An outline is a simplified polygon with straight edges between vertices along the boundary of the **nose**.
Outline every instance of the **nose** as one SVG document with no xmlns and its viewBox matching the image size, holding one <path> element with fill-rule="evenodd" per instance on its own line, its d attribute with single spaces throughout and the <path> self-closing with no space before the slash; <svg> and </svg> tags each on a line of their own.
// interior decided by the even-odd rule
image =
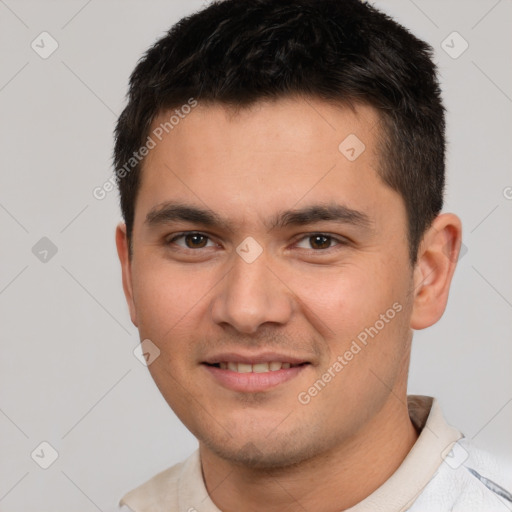
<svg viewBox="0 0 512 512">
<path fill-rule="evenodd" d="M 237 254 L 233 256 L 234 261 L 233 266 L 216 288 L 217 292 L 212 299 L 211 309 L 212 319 L 216 324 L 225 326 L 230 325 L 238 331 L 248 334 L 255 333 L 261 325 L 266 323 L 285 324 L 289 321 L 293 311 L 293 294 L 283 281 L 279 279 L 277 271 L 271 268 L 264 252 L 254 261 L 249 263 Z"/>
</svg>

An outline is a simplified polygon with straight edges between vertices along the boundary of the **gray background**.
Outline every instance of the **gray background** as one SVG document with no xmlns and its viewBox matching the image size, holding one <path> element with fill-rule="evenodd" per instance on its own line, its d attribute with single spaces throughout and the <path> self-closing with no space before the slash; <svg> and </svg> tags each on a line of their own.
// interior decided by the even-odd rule
<svg viewBox="0 0 512 512">
<path fill-rule="evenodd" d="M 111 509 L 125 492 L 166 467 L 186 457 L 196 446 L 196 441 L 168 408 L 145 368 L 133 355 L 139 334 L 131 324 L 123 295 L 113 233 L 120 216 L 116 190 L 99 202 L 91 192 L 111 176 L 110 158 L 114 123 L 123 106 L 128 77 L 141 53 L 179 18 L 200 8 L 203 1 L 42 1 L 0 0 L 1 67 L 0 72 L 0 228 L 2 233 L 0 275 L 1 352 L 0 367 L 0 511 L 90 511 Z M 512 273 L 510 264 L 512 252 L 512 177 L 509 166 L 512 159 L 512 4 L 510 0 L 450 1 L 388 0 L 375 3 L 434 47 L 448 111 L 448 184 L 446 210 L 456 212 L 463 219 L 465 252 L 459 263 L 445 317 L 435 326 L 415 334 L 409 392 L 438 396 L 448 420 L 484 447 L 512 459 L 512 371 Z M 51 444 L 60 456 L 48 469 L 42 469 L 30 456 L 43 440 Z M 45 60 L 30 47 L 33 39 L 48 50 L 49 40 L 41 44 L 39 34 L 47 30 L 60 46 Z M 43 447 L 34 458 L 43 464 L 52 454 Z M 456 31 L 469 43 L 468 49 L 455 59 L 463 44 Z M 58 248 L 54 256 L 48 249 L 46 237 Z"/>
</svg>

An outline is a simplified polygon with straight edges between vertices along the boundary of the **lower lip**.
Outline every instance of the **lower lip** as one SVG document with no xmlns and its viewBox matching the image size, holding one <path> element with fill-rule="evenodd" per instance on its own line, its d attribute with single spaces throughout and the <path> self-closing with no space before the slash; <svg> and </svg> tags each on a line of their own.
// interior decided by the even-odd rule
<svg viewBox="0 0 512 512">
<path fill-rule="evenodd" d="M 241 373 L 203 364 L 205 368 L 220 384 L 229 389 L 241 392 L 260 392 L 277 386 L 293 379 L 306 368 L 309 364 L 302 365 L 279 370 L 260 373 L 248 372 L 250 373 Z"/>
</svg>

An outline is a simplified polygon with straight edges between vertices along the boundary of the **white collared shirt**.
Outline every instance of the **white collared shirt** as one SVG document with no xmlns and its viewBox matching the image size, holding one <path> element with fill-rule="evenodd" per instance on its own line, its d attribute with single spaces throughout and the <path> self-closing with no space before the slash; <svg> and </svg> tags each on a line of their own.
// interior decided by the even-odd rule
<svg viewBox="0 0 512 512">
<path fill-rule="evenodd" d="M 505 467 L 490 455 L 474 446 L 457 430 L 446 423 L 436 399 L 429 397 L 412 395 L 407 398 L 410 418 L 420 434 L 412 449 L 392 476 L 369 496 L 344 512 L 510 512 L 512 508 L 512 467 Z M 148 481 L 129 492 L 121 499 L 119 512 L 222 512 L 209 497 L 202 475 L 199 450 L 196 451 L 184 461 L 158 474 Z"/>
</svg>

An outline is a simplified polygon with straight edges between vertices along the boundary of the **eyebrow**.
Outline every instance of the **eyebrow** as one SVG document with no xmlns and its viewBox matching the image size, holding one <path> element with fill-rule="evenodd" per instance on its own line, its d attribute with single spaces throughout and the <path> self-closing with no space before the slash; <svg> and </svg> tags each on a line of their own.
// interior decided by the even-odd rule
<svg viewBox="0 0 512 512">
<path fill-rule="evenodd" d="M 312 205 L 299 209 L 286 210 L 279 212 L 265 224 L 269 231 L 289 227 L 303 226 L 324 221 L 333 221 L 339 223 L 348 224 L 363 228 L 368 228 L 373 224 L 368 215 L 363 212 L 335 203 Z M 169 201 L 156 206 L 148 212 L 144 224 L 151 228 L 177 221 L 189 222 L 211 228 L 221 228 L 232 233 L 233 229 L 230 222 L 211 210 L 177 202 Z"/>
</svg>

